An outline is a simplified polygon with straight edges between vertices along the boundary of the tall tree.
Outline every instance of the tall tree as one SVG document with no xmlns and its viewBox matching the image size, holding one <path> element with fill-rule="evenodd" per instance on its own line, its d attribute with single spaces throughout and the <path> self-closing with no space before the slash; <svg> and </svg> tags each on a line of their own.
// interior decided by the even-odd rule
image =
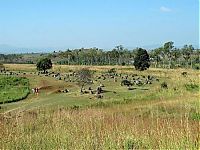
<svg viewBox="0 0 200 150">
<path fill-rule="evenodd" d="M 171 42 L 166 42 L 164 45 L 163 50 L 166 57 L 169 63 L 169 68 L 171 68 L 172 60 L 172 51 L 174 47 L 173 43 L 174 45 L 174 42 L 170 41 Z"/>
<path fill-rule="evenodd" d="M 0 65 L 0 72 L 5 71 L 5 67 L 1 62 Z"/>
<path fill-rule="evenodd" d="M 150 60 L 149 55 L 145 49 L 139 48 L 137 51 L 134 61 L 134 65 L 137 71 L 138 70 L 143 71 L 149 68 L 150 66 Z"/>
<path fill-rule="evenodd" d="M 78 71 L 78 75 L 79 79 L 78 77 L 78 83 L 81 87 L 81 93 L 83 88 L 83 87 L 88 84 L 91 84 L 92 82 L 92 73 L 88 68 L 84 68 Z"/>
<path fill-rule="evenodd" d="M 163 58 L 163 47 L 159 47 L 161 48 L 157 48 L 153 50 L 150 54 L 152 59 L 154 60 L 151 60 L 155 62 L 155 66 L 157 69 L 159 62 L 161 62 Z"/>
<path fill-rule="evenodd" d="M 184 48 L 183 46 L 182 51 L 183 57 L 185 60 L 188 68 L 189 64 L 190 61 L 191 64 L 191 69 L 192 67 L 192 55 L 194 51 L 194 47 L 191 45 L 187 46 L 189 45 L 184 45 Z"/>
<path fill-rule="evenodd" d="M 43 71 L 45 74 L 47 69 L 51 69 L 52 68 L 52 64 L 51 59 L 47 58 L 42 58 L 44 59 L 39 60 L 36 65 L 37 69 L 37 70 L 42 71 Z"/>
</svg>

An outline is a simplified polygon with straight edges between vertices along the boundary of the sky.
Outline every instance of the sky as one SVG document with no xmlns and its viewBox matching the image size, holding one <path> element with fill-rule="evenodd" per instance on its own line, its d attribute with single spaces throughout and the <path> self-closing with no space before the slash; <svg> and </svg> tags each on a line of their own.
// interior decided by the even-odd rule
<svg viewBox="0 0 200 150">
<path fill-rule="evenodd" d="M 0 0 L 0 52 L 3 52 L 2 47 L 22 48 L 27 48 L 32 50 L 43 49 L 43 50 L 54 49 L 81 48 L 97 47 L 105 49 L 109 49 L 113 48 L 117 45 L 122 45 L 127 48 L 140 47 L 150 47 L 160 45 L 168 41 L 174 41 L 176 46 L 181 46 L 185 44 L 192 44 L 198 47 L 199 43 L 199 0 Z"/>
</svg>

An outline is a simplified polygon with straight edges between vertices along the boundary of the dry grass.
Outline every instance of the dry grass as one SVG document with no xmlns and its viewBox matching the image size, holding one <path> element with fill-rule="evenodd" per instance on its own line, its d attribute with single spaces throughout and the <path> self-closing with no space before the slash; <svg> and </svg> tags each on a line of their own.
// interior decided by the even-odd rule
<svg viewBox="0 0 200 150">
<path fill-rule="evenodd" d="M 161 106 L 157 106 L 150 109 L 144 107 L 136 109 L 133 111 L 120 111 L 119 108 L 123 106 L 119 106 L 118 108 L 113 108 L 107 109 L 101 108 L 77 110 L 66 110 L 62 108 L 55 110 L 39 110 L 24 112 L 10 119 L 1 116 L 1 129 L 2 137 L 1 149 L 77 149 L 123 149 L 127 148 L 140 149 L 197 149 L 199 146 L 199 121 L 196 121 L 189 118 L 189 109 L 182 110 L 181 116 L 177 118 L 176 116 L 166 117 L 169 114 L 166 112 L 161 115 L 159 111 L 160 111 Z M 132 107 L 130 105 L 125 107 Z M 168 110 L 166 105 L 166 110 Z"/>
<path fill-rule="evenodd" d="M 199 72 L 192 70 L 178 69 L 174 70 L 151 69 L 144 72 L 140 72 L 140 74 L 147 75 L 149 74 L 163 78 L 167 81 L 169 88 L 168 90 L 160 90 L 160 88 L 156 89 L 157 94 L 149 92 L 147 97 L 140 97 L 140 99 L 127 104 L 117 104 L 109 105 L 109 107 L 91 107 L 75 109 L 68 109 L 61 106 L 55 109 L 47 108 L 37 108 L 30 110 L 25 110 L 15 114 L 9 113 L 0 116 L 0 149 L 86 149 L 199 149 L 200 145 L 200 123 L 199 92 L 191 91 L 187 91 L 184 85 L 188 83 L 193 82 L 199 85 Z M 71 69 L 75 70 L 80 68 L 80 66 L 54 66 L 54 70 L 67 71 Z M 115 66 L 117 68 L 119 72 L 134 73 L 139 73 L 130 67 L 123 67 Z M 114 67 L 114 66 L 91 66 L 90 69 L 100 71 L 105 71 Z M 183 71 L 189 72 L 187 77 L 180 76 Z M 30 67 L 25 65 L 22 69 L 27 69 Z M 150 97 L 156 99 L 149 101 Z M 43 86 L 45 83 L 40 82 Z"/>
</svg>

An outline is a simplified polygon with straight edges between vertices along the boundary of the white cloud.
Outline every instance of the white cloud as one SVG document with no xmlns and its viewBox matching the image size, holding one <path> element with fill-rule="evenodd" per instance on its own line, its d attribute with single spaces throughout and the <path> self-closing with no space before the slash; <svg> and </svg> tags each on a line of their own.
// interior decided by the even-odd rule
<svg viewBox="0 0 200 150">
<path fill-rule="evenodd" d="M 161 6 L 160 9 L 161 12 L 171 12 L 173 10 L 164 6 Z"/>
</svg>

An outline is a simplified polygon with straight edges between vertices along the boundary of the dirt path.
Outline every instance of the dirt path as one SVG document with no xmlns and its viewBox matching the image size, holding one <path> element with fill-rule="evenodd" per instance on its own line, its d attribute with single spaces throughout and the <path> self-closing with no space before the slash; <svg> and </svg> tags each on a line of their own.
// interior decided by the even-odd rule
<svg viewBox="0 0 200 150">
<path fill-rule="evenodd" d="M 38 78 L 39 80 L 38 86 L 39 90 L 39 95 L 35 95 L 32 93 L 24 100 L 14 103 L 12 104 L 20 104 L 20 106 L 14 108 L 6 111 L 2 113 L 0 113 L 2 116 L 2 114 L 5 115 L 5 114 L 18 112 L 19 109 L 19 112 L 22 112 L 26 110 L 25 108 L 31 104 L 31 103 L 35 103 L 35 102 L 44 98 L 43 94 L 45 93 L 50 94 L 56 90 L 58 90 L 60 87 L 60 82 L 59 84 L 51 79 L 43 78 Z M 33 85 L 32 82 L 31 84 Z M 31 77 L 33 77 L 32 75 Z M 53 82 L 53 86 L 52 84 Z M 33 88 L 32 86 L 31 88 Z"/>
</svg>

